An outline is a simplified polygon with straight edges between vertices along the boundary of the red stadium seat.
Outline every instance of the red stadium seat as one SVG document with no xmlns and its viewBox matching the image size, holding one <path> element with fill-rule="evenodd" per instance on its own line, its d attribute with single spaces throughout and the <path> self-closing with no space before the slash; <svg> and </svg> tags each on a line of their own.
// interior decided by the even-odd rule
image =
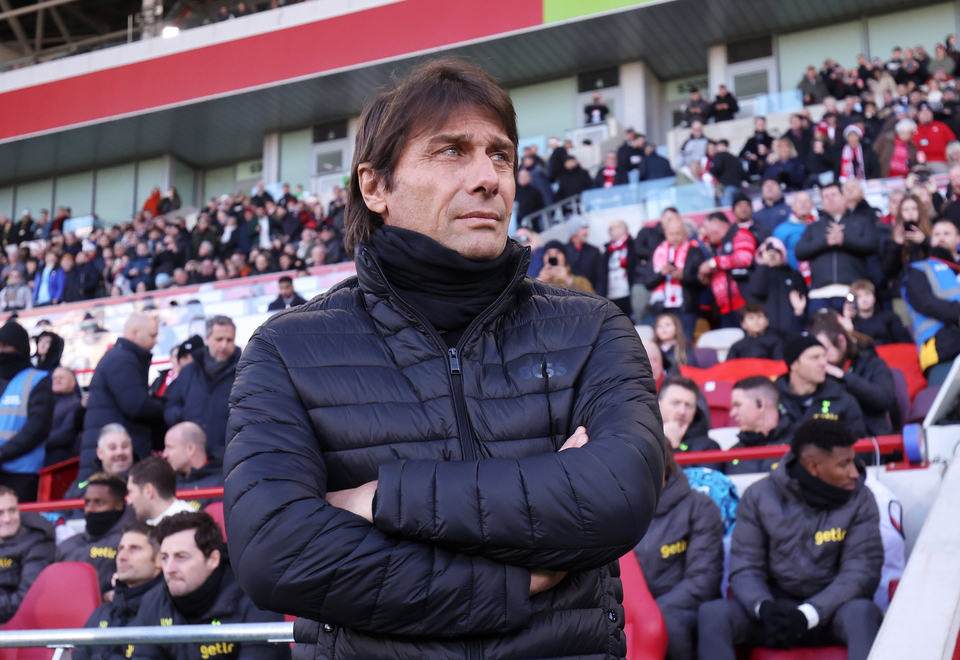
<svg viewBox="0 0 960 660">
<path fill-rule="evenodd" d="M 50 565 L 42 571 L 26 594 L 22 603 L 13 617 L 2 626 L 2 630 L 35 630 L 73 628 L 82 628 L 91 614 L 101 603 L 99 583 L 95 569 L 89 564 L 81 562 L 59 562 Z M 0 660 L 51 660 L 55 650 L 44 648 L 0 649 Z"/>
<path fill-rule="evenodd" d="M 896 368 L 891 368 L 895 386 L 895 393 L 897 404 L 897 409 L 890 412 L 891 421 L 895 431 L 902 428 L 909 416 L 910 406 L 910 397 L 907 384 L 905 377 L 900 369 Z"/>
<path fill-rule="evenodd" d="M 667 631 L 662 615 L 647 586 L 635 554 L 631 551 L 619 559 L 624 598 L 623 603 L 625 616 L 624 632 L 627 643 L 627 660 L 661 660 L 665 657 L 667 645 Z"/>
<path fill-rule="evenodd" d="M 700 369 L 695 367 L 681 366 L 681 374 L 692 379 L 702 388 L 705 382 L 724 380 L 733 383 L 741 379 L 754 376 L 763 376 L 773 379 L 786 373 L 786 364 L 780 360 L 771 360 L 756 358 L 740 358 L 719 363 L 707 369 Z"/>
<path fill-rule="evenodd" d="M 75 457 L 41 469 L 37 500 L 39 502 L 48 502 L 62 499 L 77 476 L 79 468 L 79 457 Z"/>
<path fill-rule="evenodd" d="M 733 385 L 729 381 L 707 381 L 701 385 L 705 397 L 710 410 L 711 428 L 717 429 L 728 426 L 729 414 Z"/>
<path fill-rule="evenodd" d="M 211 516 L 216 521 L 224 536 L 224 540 L 227 541 L 227 535 L 225 527 L 225 521 L 222 501 L 217 501 L 206 506 L 203 511 Z"/>
<path fill-rule="evenodd" d="M 911 400 L 923 389 L 927 386 L 927 381 L 920 367 L 916 345 L 900 343 L 876 346 L 876 352 L 889 367 L 900 369 L 906 379 Z"/>
<path fill-rule="evenodd" d="M 796 648 L 789 650 L 778 650 L 762 648 L 754 648 L 750 654 L 749 660 L 847 660 L 848 655 L 846 647 L 838 646 L 825 647 Z"/>
</svg>

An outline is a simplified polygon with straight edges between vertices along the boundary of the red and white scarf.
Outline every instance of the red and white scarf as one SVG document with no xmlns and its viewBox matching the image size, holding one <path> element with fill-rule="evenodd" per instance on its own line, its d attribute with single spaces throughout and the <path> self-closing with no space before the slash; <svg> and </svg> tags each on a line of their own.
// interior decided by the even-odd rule
<svg viewBox="0 0 960 660">
<path fill-rule="evenodd" d="M 603 188 L 609 188 L 613 187 L 615 183 L 616 173 L 616 168 L 607 166 L 602 169 L 603 184 Z"/>
<path fill-rule="evenodd" d="M 848 144 L 845 144 L 842 150 L 841 158 L 840 177 L 841 182 L 854 178 L 862 181 L 866 181 L 864 166 L 864 158 L 862 146 L 858 144 L 856 154 Z"/>
<path fill-rule="evenodd" d="M 672 246 L 669 242 L 665 241 L 658 245 L 653 254 L 652 263 L 654 271 L 659 273 L 667 264 L 671 263 L 682 271 L 684 267 L 691 245 L 691 241 L 687 240 L 678 247 Z M 650 304 L 661 304 L 666 309 L 682 308 L 684 300 L 682 283 L 668 275 L 651 293 Z"/>
</svg>

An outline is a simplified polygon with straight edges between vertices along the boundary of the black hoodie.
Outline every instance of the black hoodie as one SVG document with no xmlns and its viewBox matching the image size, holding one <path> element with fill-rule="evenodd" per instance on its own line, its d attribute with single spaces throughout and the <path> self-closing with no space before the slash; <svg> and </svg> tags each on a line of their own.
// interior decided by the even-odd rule
<svg viewBox="0 0 960 660">
<path fill-rule="evenodd" d="M 258 610 L 241 590 L 230 566 L 223 566 L 224 570 L 216 571 L 211 578 L 222 575 L 219 586 L 211 604 L 201 613 L 186 617 L 176 605 L 165 583 L 159 588 L 150 591 L 142 600 L 138 614 L 132 625 L 143 626 L 280 622 L 284 615 Z M 278 660 L 290 658 L 290 647 L 285 644 L 251 643 L 198 643 L 129 646 L 127 657 L 144 658 L 161 658 L 173 660 L 206 660 L 211 657 L 221 660 Z M 187 600 L 208 585 L 204 583 L 196 592 L 180 598 Z"/>
<path fill-rule="evenodd" d="M 53 561 L 55 550 L 55 535 L 53 526 L 40 515 L 29 512 L 20 513 L 21 527 L 14 536 L 0 540 L 0 622 L 6 622 L 14 615 L 28 590 L 42 570 Z"/>
<path fill-rule="evenodd" d="M 159 573 L 155 578 L 136 587 L 127 587 L 124 583 L 117 581 L 112 602 L 103 604 L 95 610 L 85 624 L 85 628 L 97 629 L 127 627 L 137 615 L 141 602 L 147 593 L 162 588 L 163 576 Z M 126 660 L 125 646 L 77 646 L 72 653 L 73 660 Z"/>
<path fill-rule="evenodd" d="M 223 486 L 223 472 L 221 466 L 209 463 L 197 469 L 191 470 L 187 476 L 177 473 L 177 490 L 197 489 Z M 212 498 L 196 499 L 184 497 L 191 505 L 200 510 L 212 502 L 221 500 L 221 498 Z"/>
<path fill-rule="evenodd" d="M 846 390 L 841 382 L 829 376 L 818 387 L 813 394 L 802 396 L 792 394 L 789 389 L 789 374 L 778 377 L 776 382 L 780 395 L 780 415 L 788 419 L 793 428 L 806 419 L 817 417 L 823 417 L 840 421 L 847 425 L 856 438 L 866 438 L 867 431 L 862 410 L 856 399 Z"/>
<path fill-rule="evenodd" d="M 634 550 L 639 561 L 649 589 L 661 610 L 669 608 L 696 611 L 701 603 L 720 597 L 720 586 L 723 569 L 723 524 L 718 507 L 709 496 L 692 490 L 684 472 L 678 469 L 666 482 L 654 517 L 644 537 Z"/>
</svg>

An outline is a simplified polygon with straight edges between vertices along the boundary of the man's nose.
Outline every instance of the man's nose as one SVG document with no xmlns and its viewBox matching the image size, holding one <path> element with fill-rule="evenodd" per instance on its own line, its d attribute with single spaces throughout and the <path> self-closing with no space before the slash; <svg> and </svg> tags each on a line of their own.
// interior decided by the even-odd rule
<svg viewBox="0 0 960 660">
<path fill-rule="evenodd" d="M 480 152 L 475 157 L 471 159 L 469 166 L 469 181 L 472 192 L 478 192 L 482 190 L 489 195 L 494 195 L 498 193 L 499 189 L 499 178 L 498 173 L 493 161 L 489 155 L 484 152 Z"/>
</svg>

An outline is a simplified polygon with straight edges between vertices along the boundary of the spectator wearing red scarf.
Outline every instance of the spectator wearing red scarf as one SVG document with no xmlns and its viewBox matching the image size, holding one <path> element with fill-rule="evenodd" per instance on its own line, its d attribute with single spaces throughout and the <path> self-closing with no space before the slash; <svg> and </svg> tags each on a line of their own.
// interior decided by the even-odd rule
<svg viewBox="0 0 960 660">
<path fill-rule="evenodd" d="M 622 220 L 613 220 L 609 225 L 608 230 L 611 241 L 606 244 L 605 252 L 608 260 L 607 289 L 607 297 L 619 307 L 627 317 L 632 317 L 632 308 L 630 294 L 636 268 L 637 255 L 626 223 Z"/>
<path fill-rule="evenodd" d="M 918 147 L 914 142 L 914 137 L 917 132 L 917 124 L 911 120 L 906 118 L 898 121 L 895 126 L 895 131 L 881 134 L 876 140 L 874 146 L 874 151 L 879 162 L 880 176 L 884 178 L 893 177 L 905 177 L 917 162 Z"/>
<path fill-rule="evenodd" d="M 730 219 L 723 213 L 716 212 L 709 215 L 703 224 L 706 234 L 706 239 L 713 256 L 701 265 L 698 272 L 699 279 L 711 288 L 720 317 L 722 327 L 739 327 L 739 319 L 736 313 L 745 303 L 736 279 L 745 279 L 753 263 L 757 244 L 756 240 L 749 230 L 731 224 Z"/>
<path fill-rule="evenodd" d="M 594 186 L 597 188 L 610 188 L 616 185 L 627 184 L 627 169 L 618 169 L 618 157 L 616 152 L 611 151 L 606 154 L 604 165 L 599 170 L 594 180 Z"/>
</svg>

